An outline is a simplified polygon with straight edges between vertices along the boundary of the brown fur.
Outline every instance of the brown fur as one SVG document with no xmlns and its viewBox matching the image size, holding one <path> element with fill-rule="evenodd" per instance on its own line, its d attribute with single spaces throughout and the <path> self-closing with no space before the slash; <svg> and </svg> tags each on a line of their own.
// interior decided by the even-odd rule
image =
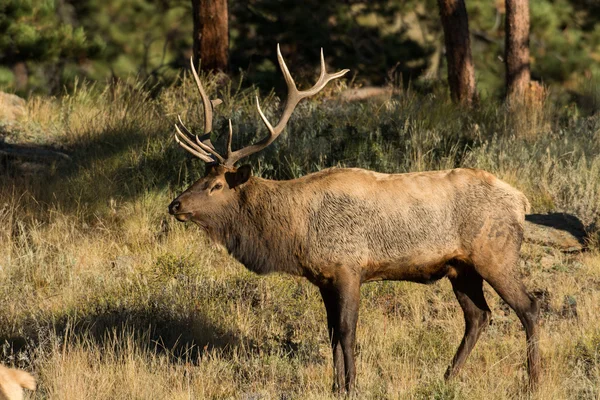
<svg viewBox="0 0 600 400">
<path fill-rule="evenodd" d="M 23 392 L 22 388 L 26 388 L 30 390 L 35 390 L 36 386 L 35 379 L 28 373 L 24 371 L 5 367 L 0 364 L 0 400 L 23 400 Z"/>
<path fill-rule="evenodd" d="M 407 280 L 426 284 L 448 276 L 464 313 L 466 323 L 465 336 L 446 374 L 449 378 L 458 372 L 489 319 L 489 310 L 482 293 L 482 281 L 486 280 L 517 313 L 526 329 L 531 383 L 536 384 L 539 373 L 539 357 L 537 347 L 537 304 L 514 275 L 523 233 L 524 215 L 529 209 L 529 203 L 523 194 L 485 171 L 468 169 L 389 175 L 358 169 L 329 169 L 290 181 L 273 181 L 250 176 L 249 166 L 233 169 L 215 165 L 207 167 L 207 174 L 172 202 L 169 211 L 182 221 L 192 220 L 205 229 L 213 240 L 224 245 L 232 255 L 249 269 L 260 274 L 282 272 L 305 277 L 320 288 L 326 308 L 334 361 L 334 389 L 351 391 L 355 380 L 354 345 L 361 283 L 380 280 Z"/>
</svg>

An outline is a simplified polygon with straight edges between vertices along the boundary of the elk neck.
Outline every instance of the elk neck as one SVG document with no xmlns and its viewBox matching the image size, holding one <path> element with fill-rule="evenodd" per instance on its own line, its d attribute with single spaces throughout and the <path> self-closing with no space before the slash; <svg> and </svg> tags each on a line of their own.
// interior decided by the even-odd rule
<svg viewBox="0 0 600 400">
<path fill-rule="evenodd" d="M 299 196 L 293 196 L 290 192 L 291 187 L 284 181 L 277 181 L 251 177 L 247 182 L 235 189 L 238 193 L 233 204 L 219 216 L 214 219 L 208 230 L 212 239 L 225 247 L 232 256 L 250 270 L 259 274 L 266 274 L 274 272 L 283 272 L 295 275 L 303 275 L 301 266 L 298 257 L 301 253 L 301 240 L 304 228 L 292 210 L 302 208 Z"/>
</svg>

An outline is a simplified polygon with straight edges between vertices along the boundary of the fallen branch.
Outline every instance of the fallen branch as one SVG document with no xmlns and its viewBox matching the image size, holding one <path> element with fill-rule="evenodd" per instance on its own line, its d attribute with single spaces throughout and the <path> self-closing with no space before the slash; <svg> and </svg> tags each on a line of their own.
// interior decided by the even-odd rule
<svg viewBox="0 0 600 400">
<path fill-rule="evenodd" d="M 38 147 L 8 144 L 4 143 L 0 143 L 0 156 L 16 158 L 35 159 L 60 159 L 68 161 L 71 161 L 71 157 L 65 153 L 55 150 L 42 147 Z"/>
</svg>

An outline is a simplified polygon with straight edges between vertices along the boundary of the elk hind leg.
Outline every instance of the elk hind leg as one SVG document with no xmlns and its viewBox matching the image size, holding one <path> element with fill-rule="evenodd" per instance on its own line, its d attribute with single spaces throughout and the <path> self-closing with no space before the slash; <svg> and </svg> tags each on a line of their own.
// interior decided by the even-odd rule
<svg viewBox="0 0 600 400">
<path fill-rule="evenodd" d="M 465 332 L 462 340 L 453 359 L 444 376 L 447 379 L 454 377 L 462 367 L 486 326 L 489 325 L 491 312 L 486 302 L 483 292 L 483 280 L 481 276 L 473 270 L 471 266 L 466 266 L 455 278 L 451 278 L 452 287 L 458 301 L 464 313 L 465 325 Z"/>
<path fill-rule="evenodd" d="M 486 280 L 509 306 L 515 311 L 525 330 L 526 334 L 528 370 L 529 376 L 530 388 L 535 389 L 539 381 L 540 367 L 538 320 L 539 316 L 539 305 L 537 300 L 526 291 L 522 282 L 515 277 L 511 268 L 508 270 L 504 270 L 505 273 L 497 274 L 485 278 Z"/>
</svg>

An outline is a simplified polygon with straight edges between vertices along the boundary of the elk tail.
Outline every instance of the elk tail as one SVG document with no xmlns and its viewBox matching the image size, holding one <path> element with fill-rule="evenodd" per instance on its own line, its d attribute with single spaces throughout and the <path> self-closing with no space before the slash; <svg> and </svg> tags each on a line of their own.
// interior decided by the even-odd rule
<svg viewBox="0 0 600 400">
<path fill-rule="evenodd" d="M 26 371 L 13 369 L 11 372 L 13 378 L 18 384 L 24 388 L 34 391 L 36 390 L 36 382 L 34 377 Z"/>
</svg>

